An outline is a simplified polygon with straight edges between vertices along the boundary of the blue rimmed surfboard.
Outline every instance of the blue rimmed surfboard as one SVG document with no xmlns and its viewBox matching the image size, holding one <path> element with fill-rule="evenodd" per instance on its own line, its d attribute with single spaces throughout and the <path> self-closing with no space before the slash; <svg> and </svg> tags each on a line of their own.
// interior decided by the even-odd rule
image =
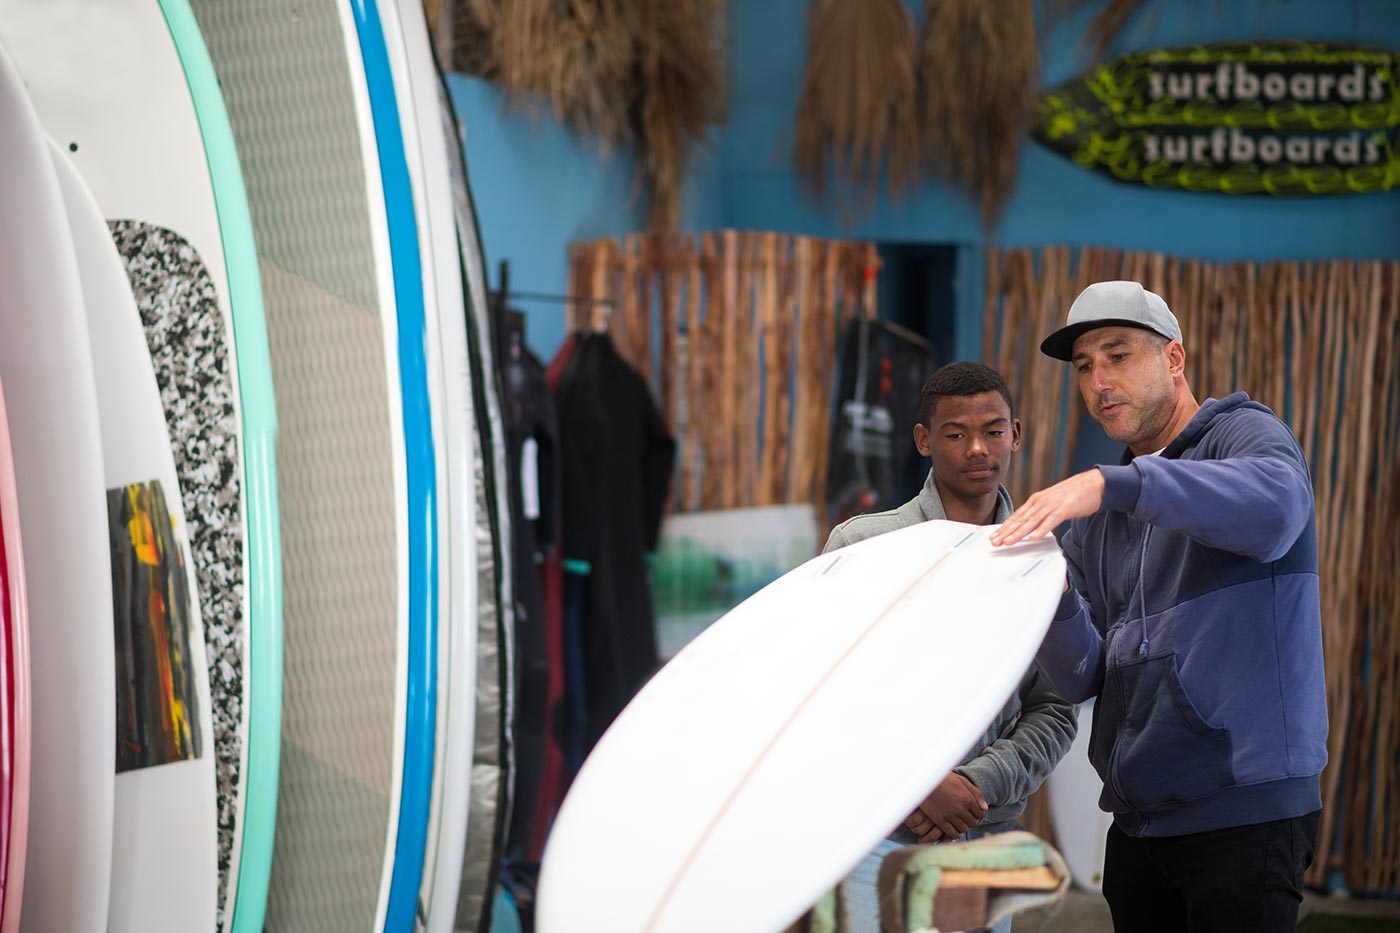
<svg viewBox="0 0 1400 933">
<path fill-rule="evenodd" d="M 374 0 L 346 0 L 345 9 L 353 24 L 363 65 L 373 142 L 378 163 L 396 311 L 396 330 L 405 454 L 408 564 L 407 569 L 408 609 L 407 646 L 401 666 L 398 722 L 403 736 L 401 767 L 398 771 L 393 858 L 387 861 L 378 920 L 389 933 L 411 933 L 415 924 L 431 806 L 436 733 L 439 630 L 437 468 L 428 363 L 428 329 L 421 248 L 404 133 L 380 11 Z"/>
<path fill-rule="evenodd" d="M 430 393 L 438 433 L 440 544 L 439 680 L 434 775 L 418 904 L 419 920 L 426 933 L 452 933 L 466 847 L 472 779 L 477 677 L 478 561 L 475 418 L 473 409 L 472 364 L 467 340 L 465 295 L 453 204 L 447 137 L 439 108 L 439 79 L 422 5 L 412 2 L 402 4 L 380 3 L 381 21 L 396 94 L 422 256 L 429 353 Z"/>
</svg>

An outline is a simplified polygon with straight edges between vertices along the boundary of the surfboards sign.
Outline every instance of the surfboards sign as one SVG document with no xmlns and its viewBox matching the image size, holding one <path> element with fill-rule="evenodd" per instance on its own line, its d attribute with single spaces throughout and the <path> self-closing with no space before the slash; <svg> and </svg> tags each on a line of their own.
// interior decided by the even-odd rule
<svg viewBox="0 0 1400 933">
<path fill-rule="evenodd" d="M 1122 181 L 1169 189 L 1285 196 L 1368 193 L 1388 190 L 1400 183 L 1400 88 L 1395 81 L 1400 52 L 1334 43 L 1287 40 L 1188 46 L 1127 53 L 1046 94 L 1039 104 L 1034 134 L 1041 143 L 1083 166 Z"/>
</svg>

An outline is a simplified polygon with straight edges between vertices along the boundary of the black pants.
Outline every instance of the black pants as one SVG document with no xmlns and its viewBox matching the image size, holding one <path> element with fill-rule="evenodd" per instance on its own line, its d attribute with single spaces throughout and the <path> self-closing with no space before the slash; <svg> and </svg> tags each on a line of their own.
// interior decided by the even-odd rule
<svg viewBox="0 0 1400 933">
<path fill-rule="evenodd" d="M 1319 827 L 1319 812 L 1296 818 L 1175 837 L 1131 837 L 1112 825 L 1107 840 L 1103 892 L 1111 909 L 1115 933 L 1292 933 L 1296 928 L 1304 872 L 1313 860 Z"/>
</svg>

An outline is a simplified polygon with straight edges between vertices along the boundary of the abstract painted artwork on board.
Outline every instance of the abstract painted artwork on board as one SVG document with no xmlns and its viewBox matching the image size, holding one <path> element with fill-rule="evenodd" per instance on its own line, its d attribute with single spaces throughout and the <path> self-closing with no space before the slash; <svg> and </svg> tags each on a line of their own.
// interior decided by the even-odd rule
<svg viewBox="0 0 1400 933">
<path fill-rule="evenodd" d="M 117 686 L 116 772 L 199 758 L 202 747 L 192 662 L 203 663 L 203 656 L 193 657 L 190 634 L 190 599 L 184 555 L 179 547 L 160 481 L 153 480 L 107 491 L 111 551 Z"/>
</svg>

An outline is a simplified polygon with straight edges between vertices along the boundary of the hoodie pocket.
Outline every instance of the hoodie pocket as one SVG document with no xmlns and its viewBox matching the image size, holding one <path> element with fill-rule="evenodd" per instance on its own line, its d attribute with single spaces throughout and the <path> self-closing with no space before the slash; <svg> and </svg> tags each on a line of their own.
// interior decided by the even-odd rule
<svg viewBox="0 0 1400 933">
<path fill-rule="evenodd" d="M 1181 684 L 1174 652 L 1124 662 L 1107 671 L 1099 715 L 1101 719 L 1089 753 L 1100 773 L 1106 775 L 1105 804 L 1116 798 L 1131 809 L 1150 810 L 1166 805 L 1195 801 L 1218 792 L 1233 784 L 1229 732 L 1209 724 L 1196 709 Z"/>
</svg>

